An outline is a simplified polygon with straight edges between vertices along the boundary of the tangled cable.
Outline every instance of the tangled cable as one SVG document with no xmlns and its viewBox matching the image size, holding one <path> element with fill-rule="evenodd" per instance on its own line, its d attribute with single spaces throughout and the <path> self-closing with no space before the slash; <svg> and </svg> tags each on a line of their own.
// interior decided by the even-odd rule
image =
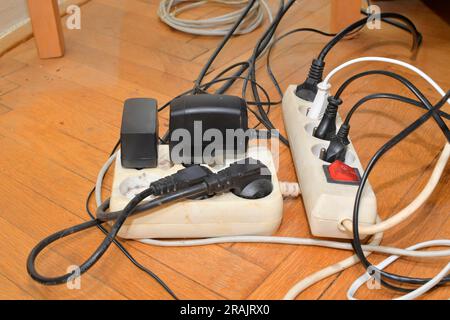
<svg viewBox="0 0 450 320">
<path fill-rule="evenodd" d="M 226 35 L 240 17 L 242 13 L 245 9 L 245 5 L 250 1 L 246 0 L 207 0 L 195 2 L 185 0 L 161 0 L 157 13 L 161 20 L 168 25 L 173 28 L 183 32 L 197 35 L 210 36 L 217 36 Z M 246 34 L 251 32 L 261 25 L 264 18 L 264 11 L 266 11 L 269 21 L 272 22 L 273 18 L 270 8 L 265 0 L 261 0 L 254 5 L 242 22 L 234 34 Z M 208 4 L 209 3 L 216 3 L 237 8 L 233 11 L 225 14 L 203 19 L 184 19 L 177 17 L 182 13 Z"/>
</svg>

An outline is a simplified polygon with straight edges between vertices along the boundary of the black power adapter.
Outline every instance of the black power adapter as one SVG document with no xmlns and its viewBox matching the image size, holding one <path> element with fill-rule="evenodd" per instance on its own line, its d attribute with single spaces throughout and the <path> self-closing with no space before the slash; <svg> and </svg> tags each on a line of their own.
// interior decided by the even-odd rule
<svg viewBox="0 0 450 320">
<path fill-rule="evenodd" d="M 217 161 L 222 161 L 228 154 L 246 153 L 249 136 L 247 131 L 248 127 L 248 122 L 247 105 L 245 100 L 236 96 L 212 94 L 199 94 L 179 97 L 173 100 L 170 106 L 169 143 L 171 162 L 181 164 L 210 164 Z M 205 149 L 214 143 L 216 148 Z M 217 141 L 219 136 L 222 141 Z M 207 154 L 211 150 L 211 155 Z"/>
<path fill-rule="evenodd" d="M 143 168 L 156 168 L 158 161 L 158 125 L 157 102 L 155 99 L 143 98 L 134 98 L 125 100 L 122 119 L 121 132 L 121 158 L 122 166 L 126 168 L 142 169 Z"/>
</svg>

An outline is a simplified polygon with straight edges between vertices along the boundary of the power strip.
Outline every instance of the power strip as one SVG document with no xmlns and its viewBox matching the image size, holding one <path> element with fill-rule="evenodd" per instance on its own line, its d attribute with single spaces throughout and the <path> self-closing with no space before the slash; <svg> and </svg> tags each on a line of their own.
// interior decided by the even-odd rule
<svg viewBox="0 0 450 320">
<path fill-rule="evenodd" d="M 290 143 L 290 148 L 295 166 L 310 227 L 312 234 L 316 236 L 349 239 L 353 236 L 345 230 L 340 222 L 345 219 L 352 220 L 352 216 L 356 193 L 358 188 L 356 185 L 349 185 L 332 183 L 328 181 L 323 167 L 330 164 L 319 158 L 321 150 L 328 147 L 329 142 L 312 136 L 314 128 L 318 126 L 320 120 L 313 120 L 306 116 L 311 103 L 297 97 L 295 93 L 296 85 L 290 85 L 284 95 L 282 104 L 284 121 Z M 377 211 L 376 197 L 371 186 L 367 183 L 364 190 L 361 203 L 359 221 L 362 227 L 376 223 Z M 353 145 L 349 143 L 345 163 L 350 166 L 359 170 L 360 174 L 364 173 L 363 169 Z M 338 115 L 337 120 L 337 126 L 341 126 L 342 120 Z"/>
<path fill-rule="evenodd" d="M 268 167 L 272 175 L 273 191 L 267 196 L 260 199 L 250 200 L 239 197 L 230 192 L 206 199 L 200 200 L 187 200 L 175 203 L 168 206 L 163 206 L 156 211 L 144 212 L 128 218 L 121 228 L 118 234 L 121 238 L 135 239 L 150 238 L 197 238 L 244 235 L 271 235 L 276 232 L 282 220 L 283 208 L 283 199 L 277 178 L 275 164 L 271 153 L 265 146 L 250 146 L 245 156 L 259 160 Z M 185 168 L 181 165 L 172 165 L 169 159 L 169 145 L 160 145 L 158 155 L 158 167 L 139 170 L 123 168 L 121 164 L 120 154 L 116 160 L 110 206 L 111 211 L 122 210 L 135 195 L 149 186 L 152 182 Z M 221 166 L 208 167 L 214 172 L 224 169 L 228 164 Z M 228 160 L 232 162 L 240 159 Z"/>
</svg>

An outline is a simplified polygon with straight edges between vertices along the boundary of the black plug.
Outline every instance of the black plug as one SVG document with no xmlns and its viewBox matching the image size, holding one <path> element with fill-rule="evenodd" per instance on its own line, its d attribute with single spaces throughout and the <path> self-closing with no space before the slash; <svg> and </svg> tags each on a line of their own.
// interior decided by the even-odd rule
<svg viewBox="0 0 450 320">
<path fill-rule="evenodd" d="M 350 128 L 350 126 L 344 123 L 340 128 L 336 136 L 331 139 L 329 146 L 326 151 L 322 160 L 331 163 L 337 160 L 345 162 L 345 158 L 347 149 L 347 145 L 351 142 L 348 139 L 348 135 Z"/>
<path fill-rule="evenodd" d="M 204 166 L 196 165 L 192 165 L 180 170 L 173 174 L 160 179 L 151 183 L 149 188 L 153 188 L 153 194 L 157 196 L 166 194 L 180 190 L 185 189 L 194 185 L 202 183 L 206 177 L 213 174 L 211 170 Z"/>
<path fill-rule="evenodd" d="M 208 176 L 205 180 L 208 186 L 208 195 L 212 195 L 230 191 L 236 195 L 248 199 L 257 199 L 262 198 L 268 195 L 272 192 L 273 188 L 270 170 L 261 161 L 250 158 L 247 158 L 231 164 L 229 167 L 222 170 L 215 174 Z"/>
<path fill-rule="evenodd" d="M 231 191 L 238 196 L 249 199 L 258 199 L 266 196 L 271 193 L 273 188 L 270 171 L 264 164 L 251 158 L 247 158 L 231 164 L 230 166 L 216 173 L 214 173 L 205 166 L 197 165 L 190 166 L 152 183 L 150 187 L 153 191 L 153 195 L 159 196 L 180 191 L 190 187 L 203 184 L 204 188 L 203 194 L 197 194 L 197 197 L 208 196 Z"/>
<path fill-rule="evenodd" d="M 328 105 L 320 122 L 317 128 L 315 128 L 313 135 L 315 137 L 324 140 L 332 140 L 336 135 L 336 119 L 338 108 L 342 103 L 342 100 L 331 95 L 328 99 Z"/>
<path fill-rule="evenodd" d="M 300 98 L 307 101 L 313 102 L 315 97 L 317 93 L 317 86 L 322 80 L 323 73 L 325 64 L 322 60 L 314 59 L 310 68 L 308 76 L 304 83 L 298 85 L 296 91 L 296 95 Z"/>
</svg>

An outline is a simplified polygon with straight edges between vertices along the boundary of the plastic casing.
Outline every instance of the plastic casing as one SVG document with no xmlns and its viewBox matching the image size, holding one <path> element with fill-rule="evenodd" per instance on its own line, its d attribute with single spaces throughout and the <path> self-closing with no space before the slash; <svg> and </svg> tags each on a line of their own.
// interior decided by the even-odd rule
<svg viewBox="0 0 450 320">
<path fill-rule="evenodd" d="M 251 157 L 264 163 L 271 170 L 274 189 L 270 195 L 261 199 L 251 200 L 241 198 L 231 193 L 227 193 L 203 200 L 185 200 L 147 212 L 140 213 L 128 218 L 119 231 L 119 237 L 132 239 L 147 238 L 195 238 L 240 235 L 272 235 L 278 228 L 282 220 L 283 206 L 283 201 L 276 174 L 276 167 L 271 154 L 267 148 L 261 146 L 257 147 L 249 147 L 246 157 Z M 158 168 L 137 170 L 123 168 L 120 164 L 120 159 L 116 160 L 110 207 L 111 211 L 122 210 L 133 196 L 126 192 L 123 184 L 136 185 L 142 182 L 141 191 L 147 183 L 174 173 L 184 167 L 180 165 L 171 165 L 169 158 L 169 149 L 167 145 L 159 145 L 159 159 Z M 219 171 L 225 167 L 209 167 L 213 171 Z"/>
<path fill-rule="evenodd" d="M 320 120 L 312 120 L 306 116 L 311 103 L 301 99 L 295 95 L 296 86 L 290 85 L 283 98 L 282 106 L 284 122 L 290 143 L 290 147 L 302 193 L 302 197 L 311 231 L 314 236 L 337 238 L 352 238 L 352 235 L 345 231 L 341 223 L 344 218 L 352 220 L 355 198 L 358 186 L 341 184 L 329 183 L 326 178 L 323 167 L 328 164 L 319 158 L 320 150 L 328 146 L 330 141 L 320 140 L 312 135 L 313 130 L 319 124 Z M 370 184 L 366 183 L 363 193 L 360 209 L 359 221 L 362 226 L 375 224 L 377 215 L 377 206 L 376 197 Z M 364 171 L 354 148 L 350 140 L 345 162 L 349 165 L 358 169 L 361 175 Z M 337 127 L 341 126 L 342 120 L 338 115 Z"/>
</svg>

